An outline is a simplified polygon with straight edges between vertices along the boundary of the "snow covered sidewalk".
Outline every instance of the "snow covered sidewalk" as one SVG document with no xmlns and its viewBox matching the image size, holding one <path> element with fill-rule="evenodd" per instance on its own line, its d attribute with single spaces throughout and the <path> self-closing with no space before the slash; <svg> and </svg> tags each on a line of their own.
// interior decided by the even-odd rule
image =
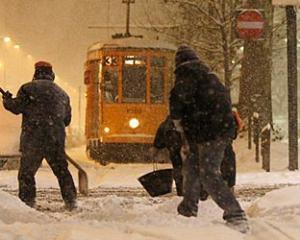
<svg viewBox="0 0 300 240">
<path fill-rule="evenodd" d="M 106 239 L 139 240 L 168 239 L 173 240 L 192 239 L 223 240 L 258 239 L 271 239 L 282 240 L 299 239 L 300 233 L 300 187 L 296 186 L 273 191 L 250 205 L 247 212 L 250 217 L 251 233 L 244 235 L 225 226 L 222 222 L 220 209 L 210 200 L 200 204 L 199 214 L 198 218 L 187 218 L 177 215 L 176 207 L 181 198 L 177 197 L 164 197 L 155 199 L 147 197 L 119 197 L 112 195 L 99 198 L 82 198 L 79 202 L 79 206 L 74 215 L 68 217 L 64 214 L 57 214 L 54 218 L 27 207 L 16 197 L 0 191 L 0 209 L 1 213 L 0 224 L 0 239 L 7 240 L 13 239 L 28 240 L 50 239 L 61 240 L 87 240 Z"/>
<path fill-rule="evenodd" d="M 71 213 L 64 210 L 56 179 L 45 163 L 39 170 L 36 179 L 38 191 L 38 203 L 40 211 L 29 208 L 16 197 L 17 191 L 17 171 L 0 171 L 0 188 L 4 189 L 12 194 L 0 190 L 0 240 L 94 240 L 98 239 L 109 240 L 159 240 L 163 239 L 172 240 L 193 239 L 218 240 L 268 240 L 272 238 L 278 240 L 300 240 L 300 186 L 292 186 L 272 191 L 260 198 L 261 194 L 256 194 L 259 188 L 280 186 L 287 185 L 300 185 L 300 176 L 299 172 L 280 171 L 268 173 L 252 168 L 238 173 L 237 182 L 237 192 L 250 189 L 248 198 L 240 198 L 241 203 L 247 211 L 252 229 L 251 233 L 245 235 L 226 227 L 222 220 L 222 212 L 211 199 L 204 202 L 199 203 L 199 213 L 197 218 L 187 218 L 177 215 L 176 208 L 182 198 L 172 195 L 156 198 L 148 197 L 137 180 L 139 176 L 153 170 L 151 164 L 110 164 L 104 167 L 93 162 L 87 161 L 81 148 L 70 152 L 71 156 L 75 159 L 79 159 L 81 164 L 88 174 L 91 193 L 89 197 L 78 196 L 78 209 Z M 70 168 L 77 184 L 77 172 L 74 168 Z M 169 164 L 163 164 L 160 168 L 168 168 Z M 129 194 L 125 194 L 128 189 Z"/>
</svg>

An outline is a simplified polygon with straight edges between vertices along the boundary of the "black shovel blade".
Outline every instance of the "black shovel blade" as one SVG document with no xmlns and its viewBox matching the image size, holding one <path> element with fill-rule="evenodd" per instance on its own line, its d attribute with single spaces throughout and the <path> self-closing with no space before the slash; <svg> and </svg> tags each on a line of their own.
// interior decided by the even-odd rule
<svg viewBox="0 0 300 240">
<path fill-rule="evenodd" d="M 173 170 L 171 169 L 162 169 L 160 170 L 156 170 L 146 174 L 138 178 L 138 180 L 149 194 L 150 196 L 155 197 L 170 193 L 172 192 L 173 174 Z"/>
</svg>

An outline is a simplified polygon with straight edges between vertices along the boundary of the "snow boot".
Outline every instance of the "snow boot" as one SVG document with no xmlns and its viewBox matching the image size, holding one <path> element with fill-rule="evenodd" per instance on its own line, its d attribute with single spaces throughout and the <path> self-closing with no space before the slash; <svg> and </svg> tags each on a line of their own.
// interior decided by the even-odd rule
<svg viewBox="0 0 300 240">
<path fill-rule="evenodd" d="M 73 201 L 65 201 L 65 206 L 66 210 L 71 211 L 72 211 L 77 208 L 77 205 L 76 200 L 71 200 Z"/>
<path fill-rule="evenodd" d="M 245 217 L 241 217 L 237 218 L 234 218 L 227 220 L 226 225 L 229 227 L 242 233 L 245 234 L 248 232 L 249 232 L 250 228 L 247 220 Z"/>
<path fill-rule="evenodd" d="M 199 206 L 191 207 L 187 205 L 189 204 L 185 204 L 187 203 L 183 201 L 178 205 L 177 210 L 177 212 L 181 215 L 187 217 L 197 217 L 198 207 Z"/>
<path fill-rule="evenodd" d="M 25 201 L 24 203 L 28 206 L 32 208 L 35 208 L 36 206 L 36 204 L 35 200 L 30 200 L 32 201 Z"/>
<path fill-rule="evenodd" d="M 206 201 L 208 198 L 209 195 L 205 190 L 200 192 L 200 196 L 199 197 L 201 201 Z"/>
<path fill-rule="evenodd" d="M 200 188 L 199 199 L 202 201 L 206 201 L 207 200 L 209 195 L 205 189 L 204 191 L 202 184 Z"/>
</svg>

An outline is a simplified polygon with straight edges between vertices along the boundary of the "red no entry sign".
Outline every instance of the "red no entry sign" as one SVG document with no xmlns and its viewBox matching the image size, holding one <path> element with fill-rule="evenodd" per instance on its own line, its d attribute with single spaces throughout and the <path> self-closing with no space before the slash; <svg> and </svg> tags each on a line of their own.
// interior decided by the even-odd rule
<svg viewBox="0 0 300 240">
<path fill-rule="evenodd" d="M 245 39 L 256 39 L 262 36 L 263 31 L 265 22 L 264 18 L 260 11 L 251 9 L 252 10 L 243 10 L 237 17 L 237 31 L 240 38 Z"/>
</svg>

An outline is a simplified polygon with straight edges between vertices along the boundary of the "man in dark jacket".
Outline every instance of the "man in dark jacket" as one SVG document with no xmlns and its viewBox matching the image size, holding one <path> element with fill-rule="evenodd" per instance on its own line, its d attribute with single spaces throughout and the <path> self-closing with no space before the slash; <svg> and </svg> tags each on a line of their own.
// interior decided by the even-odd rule
<svg viewBox="0 0 300 240">
<path fill-rule="evenodd" d="M 71 110 L 69 96 L 59 86 L 54 83 L 55 76 L 49 63 L 41 61 L 35 64 L 35 72 L 32 81 L 22 85 L 17 94 L 16 98 L 12 98 L 12 95 L 8 92 L 3 95 L 3 104 L 5 108 L 15 114 L 22 114 L 22 131 L 20 140 L 21 162 L 18 176 L 19 184 L 19 198 L 31 207 L 35 206 L 36 189 L 35 182 L 35 175 L 43 160 L 45 158 L 58 180 L 64 202 L 67 209 L 72 210 L 76 205 L 76 189 L 71 175 L 68 169 L 68 164 L 66 160 L 64 146 L 65 148 L 65 127 L 69 125 L 71 120 Z"/>
<path fill-rule="evenodd" d="M 211 197 L 224 211 L 223 217 L 229 225 L 243 232 L 248 230 L 247 220 L 245 214 L 240 205 L 221 176 L 220 168 L 226 146 L 231 143 L 236 131 L 236 127 L 232 112 L 231 101 L 229 93 L 219 80 L 216 75 L 210 72 L 208 67 L 201 62 L 194 50 L 184 44 L 178 48 L 175 59 L 176 65 L 175 74 L 176 78 L 174 87 L 171 91 L 170 100 L 170 116 L 174 124 L 176 129 L 180 134 L 182 139 L 183 145 L 181 152 L 183 163 L 184 191 L 184 198 L 178 207 L 179 214 L 189 217 L 197 215 L 198 207 L 198 199 L 200 188 L 200 182 Z"/>
</svg>

